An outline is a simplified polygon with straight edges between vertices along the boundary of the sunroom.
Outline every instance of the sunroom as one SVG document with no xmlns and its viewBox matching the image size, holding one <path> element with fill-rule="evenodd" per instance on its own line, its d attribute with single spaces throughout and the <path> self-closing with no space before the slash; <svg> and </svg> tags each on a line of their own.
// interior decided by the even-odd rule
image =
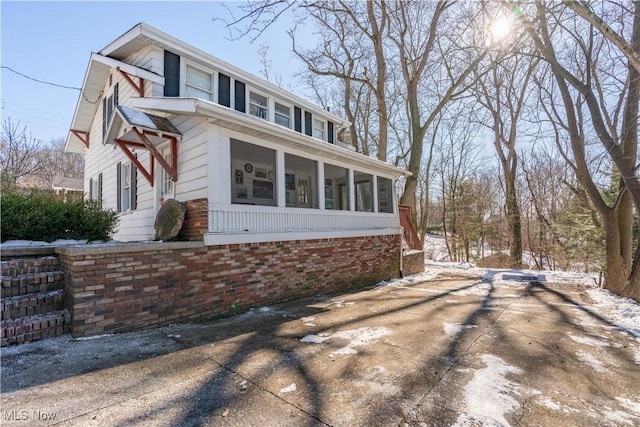
<svg viewBox="0 0 640 427">
<path fill-rule="evenodd" d="M 249 101 L 249 114 L 200 98 L 147 98 L 131 98 L 132 107 L 173 117 L 188 115 L 207 118 L 207 175 L 208 227 L 203 239 L 207 245 L 386 235 L 398 235 L 400 231 L 395 196 L 395 178 L 407 172 L 400 169 L 305 133 L 298 132 L 290 126 L 285 126 L 284 121 L 292 119 L 282 107 L 278 115 L 278 103 L 268 98 L 256 98 L 262 105 Z M 328 131 L 319 124 L 315 132 Z"/>
</svg>

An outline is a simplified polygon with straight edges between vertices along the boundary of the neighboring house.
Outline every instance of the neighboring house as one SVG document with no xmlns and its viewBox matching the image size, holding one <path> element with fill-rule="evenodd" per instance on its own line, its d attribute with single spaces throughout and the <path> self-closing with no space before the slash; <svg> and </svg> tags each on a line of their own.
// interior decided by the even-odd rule
<svg viewBox="0 0 640 427">
<path fill-rule="evenodd" d="M 399 235 L 400 229 L 395 197 L 395 179 L 405 171 L 353 151 L 352 147 L 337 140 L 338 131 L 350 125 L 342 118 L 243 70 L 239 69 L 146 24 L 140 23 L 98 52 L 91 55 L 65 150 L 85 154 L 84 193 L 121 213 L 115 240 L 136 241 L 153 239 L 155 217 L 164 198 L 176 198 L 188 207 L 183 237 L 213 245 L 353 237 Z"/>
</svg>

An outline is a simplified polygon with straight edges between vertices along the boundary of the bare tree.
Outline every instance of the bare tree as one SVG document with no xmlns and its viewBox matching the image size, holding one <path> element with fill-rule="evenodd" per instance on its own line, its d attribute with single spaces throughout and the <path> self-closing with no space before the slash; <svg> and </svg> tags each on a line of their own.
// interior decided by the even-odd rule
<svg viewBox="0 0 640 427">
<path fill-rule="evenodd" d="M 43 141 L 32 138 L 30 134 L 27 134 L 27 127 L 21 127 L 19 122 L 13 123 L 9 117 L 2 124 L 2 131 L 0 143 L 0 166 L 3 179 L 14 184 L 18 184 L 26 177 L 30 175 L 36 174 L 42 169 L 43 165 L 42 159 L 39 155 L 39 151 Z"/>
<path fill-rule="evenodd" d="M 594 27 L 584 20 L 581 25 L 565 6 L 537 2 L 531 16 L 521 14 L 520 19 L 528 34 L 534 42 L 540 54 L 549 65 L 555 84 L 554 90 L 559 94 L 563 118 L 560 131 L 567 135 L 571 149 L 571 165 L 583 190 L 601 217 L 605 229 L 606 263 L 606 286 L 613 292 L 640 300 L 640 244 L 636 243 L 635 256 L 633 249 L 633 207 L 640 212 L 640 180 L 637 174 L 638 128 L 638 112 L 640 97 L 640 72 L 616 44 L 611 44 L 598 30 L 602 26 Z M 604 197 L 589 168 L 587 157 L 587 144 L 590 139 L 597 141 L 615 166 L 620 176 L 616 197 L 611 201 Z M 616 25 L 625 38 L 625 43 L 637 53 L 640 49 L 640 2 L 631 3 L 634 12 L 630 15 L 624 4 L 606 3 L 610 26 Z"/>
</svg>

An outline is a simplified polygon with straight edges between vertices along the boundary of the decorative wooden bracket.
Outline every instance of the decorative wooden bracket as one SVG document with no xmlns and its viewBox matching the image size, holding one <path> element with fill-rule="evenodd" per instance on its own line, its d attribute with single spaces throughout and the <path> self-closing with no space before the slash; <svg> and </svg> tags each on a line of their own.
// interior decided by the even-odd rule
<svg viewBox="0 0 640 427">
<path fill-rule="evenodd" d="M 150 166 L 149 171 L 143 166 L 135 155 L 130 151 L 128 147 L 139 148 L 146 148 L 143 144 L 127 141 L 120 139 L 114 139 L 115 143 L 121 148 L 124 153 L 135 165 L 140 171 L 150 184 L 151 187 L 155 186 L 153 182 L 154 166 L 154 158 L 150 156 Z"/>
<path fill-rule="evenodd" d="M 120 147 L 128 158 L 132 161 L 145 177 L 153 188 L 154 185 L 153 181 L 154 167 L 154 158 L 160 165 L 175 183 L 177 180 L 177 138 L 173 136 L 158 135 L 156 132 L 145 129 L 141 130 L 135 127 L 131 131 L 136 135 L 141 142 L 128 141 L 121 139 L 115 139 L 115 143 Z M 171 164 L 168 163 L 146 135 L 161 136 L 170 140 L 170 148 Z M 145 168 L 128 148 L 130 147 L 144 149 L 148 150 L 150 154 L 150 165 L 149 169 Z"/>
<path fill-rule="evenodd" d="M 75 130 L 71 129 L 70 131 L 79 139 L 83 142 L 86 147 L 89 148 L 89 132 Z"/>
<path fill-rule="evenodd" d="M 144 80 L 142 77 L 138 77 L 139 81 L 138 85 L 132 78 L 136 76 L 133 76 L 117 67 L 116 69 L 118 70 L 123 77 L 137 92 L 140 96 L 140 97 L 144 97 Z"/>
</svg>

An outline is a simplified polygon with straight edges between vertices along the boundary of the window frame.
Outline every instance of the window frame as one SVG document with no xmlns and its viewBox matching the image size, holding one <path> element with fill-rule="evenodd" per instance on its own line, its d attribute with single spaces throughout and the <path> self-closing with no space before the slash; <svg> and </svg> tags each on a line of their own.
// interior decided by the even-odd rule
<svg viewBox="0 0 640 427">
<path fill-rule="evenodd" d="M 270 97 L 264 93 L 257 90 L 255 88 L 249 87 L 248 94 L 248 109 L 247 114 L 265 120 L 269 121 L 269 117 L 270 113 L 269 106 Z M 254 94 L 264 98 L 265 100 L 265 105 L 263 106 L 257 103 L 253 102 L 253 96 Z M 256 107 L 257 111 L 264 110 L 264 116 L 257 114 L 252 114 L 252 107 Z"/>
<path fill-rule="evenodd" d="M 292 119 L 292 106 L 289 104 L 276 99 L 274 102 L 274 123 L 289 129 L 291 129 L 293 120 Z M 277 118 L 279 116 L 285 116 L 277 111 L 278 105 L 287 108 L 289 114 L 286 116 L 288 121 L 288 125 L 286 127 L 284 124 L 278 123 Z"/>
<path fill-rule="evenodd" d="M 195 98 L 203 99 L 214 103 L 217 98 L 217 71 L 207 68 L 188 60 L 184 60 L 181 69 L 183 77 L 181 87 L 181 92 L 184 97 L 193 97 L 186 94 L 188 86 L 198 91 L 209 93 L 207 90 L 187 83 L 187 76 L 189 68 L 191 68 L 203 73 L 210 75 L 211 90 L 209 99 L 205 99 L 200 97 Z"/>
<path fill-rule="evenodd" d="M 168 198 L 175 198 L 176 184 L 171 177 L 164 168 L 160 167 L 161 172 L 160 177 L 160 189 L 162 198 L 165 200 Z M 166 162 L 170 165 L 172 161 L 171 158 L 171 148 L 172 147 L 168 146 L 160 150 L 161 154 Z M 167 184 L 170 184 L 171 189 L 167 191 Z"/>
<path fill-rule="evenodd" d="M 312 137 L 319 139 L 323 141 L 326 141 L 326 121 L 313 116 L 312 121 Z M 319 122 L 322 126 L 321 130 L 316 126 Z M 317 136 L 321 133 L 321 137 Z"/>
</svg>

